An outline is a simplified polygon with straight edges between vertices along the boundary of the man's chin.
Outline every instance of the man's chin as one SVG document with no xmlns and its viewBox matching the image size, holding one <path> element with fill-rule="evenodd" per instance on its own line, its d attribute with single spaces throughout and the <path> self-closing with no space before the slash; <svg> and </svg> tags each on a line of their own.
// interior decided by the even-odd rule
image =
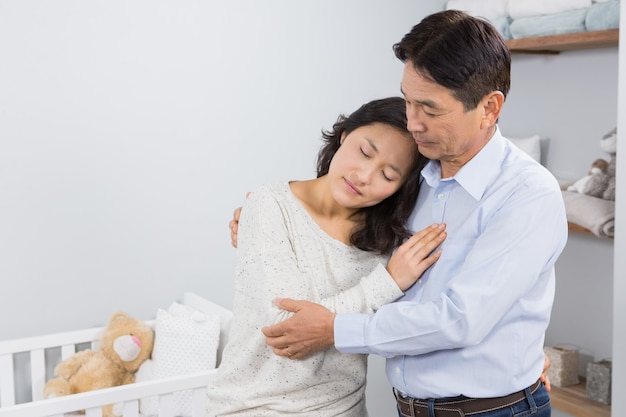
<svg viewBox="0 0 626 417">
<path fill-rule="evenodd" d="M 422 155 L 430 159 L 438 159 L 439 155 L 436 150 L 432 146 L 432 144 L 425 143 L 421 144 L 418 143 L 418 152 Z"/>
</svg>

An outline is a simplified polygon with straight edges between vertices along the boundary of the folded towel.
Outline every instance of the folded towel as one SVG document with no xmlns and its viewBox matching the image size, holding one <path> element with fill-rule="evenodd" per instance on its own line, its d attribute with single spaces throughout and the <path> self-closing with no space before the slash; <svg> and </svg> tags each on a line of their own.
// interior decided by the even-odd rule
<svg viewBox="0 0 626 417">
<path fill-rule="evenodd" d="M 620 14 L 620 4 L 619 0 L 612 0 L 604 2 L 595 3 L 589 8 L 585 22 L 587 30 L 591 31 L 600 30 L 605 30 L 619 28 Z"/>
<path fill-rule="evenodd" d="M 585 21 L 588 9 L 579 9 L 546 15 L 520 18 L 512 21 L 509 28 L 512 38 L 515 39 L 571 33 L 582 32 L 586 30 Z"/>
<path fill-rule="evenodd" d="M 592 0 L 516 0 L 509 0 L 508 7 L 508 14 L 513 19 L 564 12 L 565 11 L 590 7 L 592 3 Z"/>
<path fill-rule="evenodd" d="M 495 27 L 504 39 L 512 39 L 510 29 L 510 25 L 512 20 L 507 16 L 504 16 L 491 20 L 492 25 Z"/>
<path fill-rule="evenodd" d="M 492 21 L 498 18 L 508 16 L 508 12 L 507 8 L 509 0 L 449 0 L 446 4 L 446 10 L 454 9 L 463 11 L 473 16 L 482 17 L 491 21 Z"/>
<path fill-rule="evenodd" d="M 595 235 L 601 237 L 614 237 L 615 205 L 615 201 L 606 200 L 575 192 L 566 191 L 562 191 L 568 221 L 576 224 L 591 231 Z"/>
</svg>

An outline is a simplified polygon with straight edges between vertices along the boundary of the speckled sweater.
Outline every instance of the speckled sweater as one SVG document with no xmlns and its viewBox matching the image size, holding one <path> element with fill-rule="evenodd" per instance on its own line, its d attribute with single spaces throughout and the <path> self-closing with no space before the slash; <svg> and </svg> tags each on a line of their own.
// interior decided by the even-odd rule
<svg viewBox="0 0 626 417">
<path fill-rule="evenodd" d="M 317 353 L 303 360 L 292 360 L 274 355 L 265 343 L 261 327 L 284 320 L 291 314 L 280 311 L 271 301 L 278 296 L 319 302 L 334 312 L 373 312 L 382 305 L 400 297 L 402 293 L 385 269 L 387 258 L 371 252 L 366 252 L 333 239 L 321 229 L 291 192 L 287 182 L 259 187 L 247 200 L 240 218 L 233 317 L 228 344 L 223 354 L 223 359 L 214 381 L 208 388 L 208 415 L 249 416 L 269 416 L 298 415 L 367 417 L 364 394 L 367 360 L 366 356 L 341 354 L 333 347 Z"/>
</svg>

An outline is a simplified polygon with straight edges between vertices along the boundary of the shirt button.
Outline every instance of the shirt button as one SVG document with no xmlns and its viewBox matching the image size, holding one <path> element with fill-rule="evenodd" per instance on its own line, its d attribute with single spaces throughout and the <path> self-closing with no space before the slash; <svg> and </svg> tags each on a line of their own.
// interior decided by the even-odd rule
<svg viewBox="0 0 626 417">
<path fill-rule="evenodd" d="M 396 374 L 400 374 L 401 372 L 401 371 L 400 367 L 396 367 L 395 370 Z"/>
<path fill-rule="evenodd" d="M 438 194 L 437 198 L 440 200 L 443 200 L 444 198 L 445 197 L 443 193 L 439 193 L 441 194 Z"/>
</svg>

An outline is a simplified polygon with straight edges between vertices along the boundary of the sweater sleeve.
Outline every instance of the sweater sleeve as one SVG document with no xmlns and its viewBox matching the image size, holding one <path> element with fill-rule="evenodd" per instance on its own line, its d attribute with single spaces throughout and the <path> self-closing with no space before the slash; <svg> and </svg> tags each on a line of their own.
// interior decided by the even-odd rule
<svg viewBox="0 0 626 417">
<path fill-rule="evenodd" d="M 383 265 L 380 262 L 369 275 L 363 277 L 356 285 L 349 289 L 338 293 L 331 297 L 324 298 L 316 301 L 336 313 L 373 313 L 382 306 L 395 300 L 403 295 L 403 293 L 389 274 Z"/>
</svg>

